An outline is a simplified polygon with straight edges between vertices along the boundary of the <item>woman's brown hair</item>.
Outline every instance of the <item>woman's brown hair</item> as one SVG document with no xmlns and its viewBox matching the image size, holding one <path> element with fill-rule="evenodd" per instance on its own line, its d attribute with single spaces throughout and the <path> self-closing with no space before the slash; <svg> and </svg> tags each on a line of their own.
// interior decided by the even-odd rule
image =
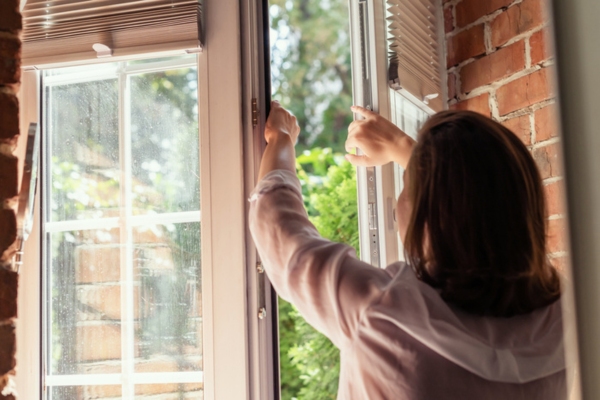
<svg viewBox="0 0 600 400">
<path fill-rule="evenodd" d="M 422 128 L 407 169 L 409 181 L 407 189 L 413 210 L 408 226 L 405 242 L 406 256 L 419 278 L 437 288 L 444 300 L 474 314 L 507 317 L 530 312 L 537 308 L 550 304 L 560 297 L 560 282 L 556 270 L 549 264 L 546 254 L 546 219 L 545 202 L 540 174 L 530 153 L 518 137 L 505 127 L 481 115 L 467 111 L 445 111 L 432 116 Z"/>
</svg>

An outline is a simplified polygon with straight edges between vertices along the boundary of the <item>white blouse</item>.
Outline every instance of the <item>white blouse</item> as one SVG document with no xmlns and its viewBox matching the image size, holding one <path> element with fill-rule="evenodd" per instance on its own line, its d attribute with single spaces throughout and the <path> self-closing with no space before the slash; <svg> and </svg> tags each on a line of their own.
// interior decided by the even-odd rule
<svg viewBox="0 0 600 400">
<path fill-rule="evenodd" d="M 507 318 L 480 317 L 463 312 L 445 303 L 435 289 L 417 279 L 412 269 L 405 263 L 393 263 L 385 269 L 375 268 L 357 259 L 352 247 L 323 239 L 309 220 L 303 206 L 300 183 L 293 172 L 277 169 L 266 175 L 256 187 L 250 199 L 250 229 L 267 273 L 278 294 L 295 305 L 310 324 L 330 338 L 341 351 L 341 366 L 338 399 L 472 399 L 549 400 L 566 398 L 565 365 L 560 301 L 528 314 Z"/>
</svg>

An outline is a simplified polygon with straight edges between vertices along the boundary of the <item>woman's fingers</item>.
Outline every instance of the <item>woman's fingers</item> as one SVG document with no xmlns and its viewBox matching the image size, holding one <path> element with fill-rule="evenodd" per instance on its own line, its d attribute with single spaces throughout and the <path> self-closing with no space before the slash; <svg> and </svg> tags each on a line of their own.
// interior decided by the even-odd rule
<svg viewBox="0 0 600 400">
<path fill-rule="evenodd" d="M 352 106 L 351 109 L 354 112 L 364 117 L 364 118 L 368 118 L 373 117 L 378 115 L 378 114 L 366 108 L 359 106 Z"/>
<path fill-rule="evenodd" d="M 372 162 L 372 160 L 366 156 L 363 155 L 347 154 L 346 153 L 345 157 L 350 163 L 356 166 L 368 167 L 376 165 Z"/>
<path fill-rule="evenodd" d="M 358 136 L 356 131 L 352 132 L 349 132 L 348 136 L 345 143 L 345 148 L 347 152 L 349 152 L 354 148 L 358 148 L 362 149 L 362 145 L 361 141 Z"/>
</svg>

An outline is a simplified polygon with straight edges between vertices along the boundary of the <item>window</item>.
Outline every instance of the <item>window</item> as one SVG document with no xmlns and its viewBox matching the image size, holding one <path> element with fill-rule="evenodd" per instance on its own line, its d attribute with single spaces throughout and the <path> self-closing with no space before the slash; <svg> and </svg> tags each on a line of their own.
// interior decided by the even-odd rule
<svg viewBox="0 0 600 400">
<path fill-rule="evenodd" d="M 260 112 L 264 105 L 264 95 L 260 96 L 259 52 L 243 53 L 239 49 L 259 48 L 260 13 L 232 0 L 216 2 L 205 13 L 207 42 L 200 54 L 185 58 L 186 48 L 145 47 L 127 55 L 114 49 L 113 58 L 97 59 L 94 51 L 79 59 L 55 57 L 46 61 L 31 56 L 24 72 L 21 105 L 22 124 L 44 121 L 37 110 L 59 105 L 71 108 L 48 114 L 50 134 L 42 131 L 42 148 L 47 156 L 60 155 L 70 162 L 63 166 L 67 175 L 103 188 L 102 213 L 90 206 L 49 208 L 61 202 L 60 193 L 55 190 L 43 194 L 51 200 L 46 204 L 37 203 L 36 223 L 28 241 L 21 276 L 18 366 L 17 385 L 22 399 L 70 398 L 139 398 L 159 389 L 164 392 L 148 398 L 195 398 L 212 399 L 275 398 L 272 351 L 270 347 L 273 329 L 269 318 L 258 319 L 259 306 L 264 306 L 269 317 L 273 315 L 268 281 L 261 287 L 246 227 L 247 195 L 252 188 L 261 143 L 258 134 L 264 121 L 264 112 L 253 125 L 252 98 L 257 98 Z M 179 78 L 191 85 L 190 74 L 196 67 L 197 94 L 197 130 L 193 119 L 171 115 L 170 124 L 184 126 L 182 130 L 162 132 L 169 144 L 158 141 L 158 155 L 149 150 L 151 137 L 140 136 L 162 124 L 158 113 L 170 107 L 167 101 L 142 100 L 153 80 L 168 85 Z M 66 271 L 51 270 L 47 277 L 40 274 L 40 239 L 51 244 L 44 260 L 50 265 L 59 257 L 71 257 L 73 267 L 93 245 L 106 250 L 101 274 L 89 275 L 85 283 Z M 62 130 L 79 110 L 72 107 L 72 97 L 88 96 L 93 117 L 79 122 L 96 126 L 99 120 L 105 124 L 96 135 L 87 135 L 86 129 Z M 84 355 L 78 326 L 98 325 L 118 339 L 109 344 L 89 336 L 96 346 Z M 72 320 L 52 331 L 52 312 L 62 304 Z M 60 302 L 52 305 L 40 297 L 40 282 L 48 282 Z M 164 173 L 163 164 L 177 169 L 184 154 L 191 165 L 174 177 Z M 197 143 L 175 149 L 183 130 L 191 137 L 195 128 Z M 95 149 L 95 156 L 75 144 L 71 135 Z M 48 221 L 48 237 L 41 237 L 41 219 Z M 180 345 L 183 356 L 173 361 L 172 350 Z M 53 346 L 45 365 L 39 362 L 49 345 Z M 160 357 L 163 367 L 144 368 Z M 42 306 L 51 312 L 48 319 L 41 322 Z M 139 245 L 159 237 L 163 239 L 141 249 Z M 200 229 L 199 242 L 186 236 Z M 64 359 L 62 345 L 75 353 Z M 126 127 L 130 125 L 131 142 L 125 137 Z M 41 98 L 40 76 L 46 88 Z M 59 282 L 60 273 L 72 282 Z M 103 363 L 103 368 L 90 365 L 90 361 Z M 75 204 L 93 204 L 76 198 Z M 62 325 L 67 316 L 55 316 Z M 43 329 L 50 340 L 41 341 Z M 70 292 L 61 292 L 68 283 Z M 111 354 L 100 357 L 101 350 Z M 131 168 L 121 164 L 129 160 Z"/>
<path fill-rule="evenodd" d="M 46 70 L 42 75 L 44 151 L 43 176 L 42 268 L 43 272 L 43 337 L 45 384 L 49 399 L 106 398 L 134 395 L 138 398 L 168 394 L 181 398 L 202 398 L 202 318 L 200 228 L 200 189 L 198 153 L 197 78 L 196 56 Z"/>
</svg>

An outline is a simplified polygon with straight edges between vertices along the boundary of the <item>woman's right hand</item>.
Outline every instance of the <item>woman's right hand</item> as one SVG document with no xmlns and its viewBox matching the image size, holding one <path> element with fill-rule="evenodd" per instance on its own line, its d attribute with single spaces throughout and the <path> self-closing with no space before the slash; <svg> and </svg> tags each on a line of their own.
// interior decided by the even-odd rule
<svg viewBox="0 0 600 400">
<path fill-rule="evenodd" d="M 354 148 L 360 149 L 363 155 L 346 154 L 346 158 L 353 164 L 359 166 L 377 166 L 386 164 L 393 161 L 405 168 L 410 158 L 415 141 L 395 125 L 378 114 L 365 108 L 357 106 L 352 106 L 352 111 L 364 117 L 364 119 L 354 121 L 349 125 L 348 132 L 348 136 L 345 145 L 346 151 L 350 152 Z"/>
<path fill-rule="evenodd" d="M 300 128 L 294 115 L 280 105 L 279 101 L 271 101 L 271 109 L 265 125 L 265 139 L 268 144 L 282 136 L 280 135 L 288 135 L 290 138 L 293 144 L 295 144 L 300 132 Z"/>
</svg>

